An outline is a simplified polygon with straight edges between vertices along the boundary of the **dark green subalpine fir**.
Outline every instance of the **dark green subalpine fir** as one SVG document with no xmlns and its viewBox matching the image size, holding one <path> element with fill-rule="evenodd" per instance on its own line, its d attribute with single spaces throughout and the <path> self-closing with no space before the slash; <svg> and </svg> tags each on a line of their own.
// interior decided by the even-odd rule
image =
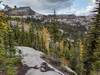
<svg viewBox="0 0 100 75">
<path fill-rule="evenodd" d="M 84 56 L 85 56 L 84 61 L 84 63 L 85 75 L 93 75 L 93 73 L 91 72 L 96 71 L 99 69 L 100 71 L 100 3 L 98 0 L 97 2 L 97 7 L 95 11 L 96 14 L 95 15 L 93 19 L 94 22 L 93 22 L 89 32 L 88 32 L 86 40 L 86 48 Z"/>
<path fill-rule="evenodd" d="M 21 41 L 20 45 L 23 45 L 21 46 L 25 45 L 25 33 L 24 24 L 22 23 L 21 31 L 20 36 L 20 41 Z"/>
<path fill-rule="evenodd" d="M 14 37 L 16 44 L 17 45 L 19 45 L 20 41 L 20 37 L 19 39 L 20 35 L 20 29 L 18 25 L 18 21 L 17 24 L 13 29 Z"/>
<path fill-rule="evenodd" d="M 33 36 L 34 30 L 34 28 L 33 23 L 30 23 L 29 35 L 30 39 L 30 46 L 33 47 L 33 41 L 34 37 L 33 39 L 34 34 Z"/>
</svg>

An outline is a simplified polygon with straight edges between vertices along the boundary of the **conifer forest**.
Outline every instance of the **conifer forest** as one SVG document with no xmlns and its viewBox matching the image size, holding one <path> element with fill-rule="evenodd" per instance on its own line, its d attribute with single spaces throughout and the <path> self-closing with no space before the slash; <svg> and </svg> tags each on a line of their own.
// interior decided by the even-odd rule
<svg viewBox="0 0 100 75">
<path fill-rule="evenodd" d="M 0 5 L 1 5 L 5 8 L 0 9 L 0 75 L 100 75 L 100 2 L 99 0 L 95 0 L 94 7 L 90 12 L 93 14 L 88 15 L 84 15 L 64 14 L 59 15 L 57 11 L 58 8 L 53 4 L 51 5 L 55 7 L 52 11 L 52 14 L 48 15 L 42 14 L 35 11 L 30 7 L 26 7 L 27 5 L 25 6 L 17 7 L 17 3 L 15 6 L 11 7 L 12 6 L 5 4 L 6 0 L 0 0 Z M 70 1 L 72 0 L 59 0 L 57 1 L 61 3 L 63 2 L 61 1 L 65 1 L 67 2 L 67 6 L 66 7 L 70 6 Z M 58 0 L 47 0 L 48 2 L 52 3 L 54 3 Z M 31 3 L 31 2 L 36 0 L 29 0 L 31 5 L 36 6 Z M 24 0 L 18 0 L 20 5 L 22 1 L 26 1 Z M 51 9 L 48 5 L 48 10 Z M 11 0 L 7 0 L 8 2 Z M 81 0 L 77 0 L 77 1 L 81 1 Z M 86 1 L 84 0 L 82 0 L 82 1 Z M 39 4 L 36 5 L 39 6 Z"/>
</svg>

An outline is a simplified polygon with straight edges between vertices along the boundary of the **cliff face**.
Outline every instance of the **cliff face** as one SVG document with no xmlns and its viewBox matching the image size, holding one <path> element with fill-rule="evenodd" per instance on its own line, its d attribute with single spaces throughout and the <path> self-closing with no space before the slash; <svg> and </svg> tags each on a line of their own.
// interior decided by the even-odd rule
<svg viewBox="0 0 100 75">
<path fill-rule="evenodd" d="M 18 7 L 10 9 L 7 11 L 6 10 L 6 14 L 10 16 L 30 16 L 35 14 L 35 12 L 29 7 L 21 7 L 17 8 Z"/>
</svg>

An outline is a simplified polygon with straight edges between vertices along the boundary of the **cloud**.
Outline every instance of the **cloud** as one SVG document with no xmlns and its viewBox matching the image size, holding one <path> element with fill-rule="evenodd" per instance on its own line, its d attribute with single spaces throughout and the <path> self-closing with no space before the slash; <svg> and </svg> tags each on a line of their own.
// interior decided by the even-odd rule
<svg viewBox="0 0 100 75">
<path fill-rule="evenodd" d="M 89 5 L 89 7 L 88 5 L 85 9 L 81 9 L 78 11 L 76 10 L 75 14 L 78 15 L 89 15 L 93 13 L 92 10 L 93 12 L 94 6 Z"/>
<path fill-rule="evenodd" d="M 82 9 L 74 7 L 73 6 L 73 2 L 76 0 L 3 0 L 4 2 L 2 3 L 8 4 L 8 5 L 13 7 L 14 5 L 21 6 L 29 6 L 34 10 L 37 12 L 44 14 L 52 14 L 54 9 L 56 9 L 58 15 L 59 14 L 71 14 L 82 15 L 89 14 L 91 10 L 93 10 L 94 5 L 95 1 L 96 0 L 88 0 L 90 1 L 89 5 L 88 5 L 84 8 L 80 8 Z"/>
<path fill-rule="evenodd" d="M 61 1 L 59 2 L 63 1 L 67 1 L 65 0 L 46 0 L 49 2 L 58 2 Z M 68 1 L 70 0 L 66 0 Z"/>
<path fill-rule="evenodd" d="M 76 8 L 72 6 L 73 7 L 63 9 L 59 11 L 58 10 L 58 14 L 62 14 L 62 13 L 66 14 L 70 14 L 81 15 L 88 15 L 92 14 L 92 11 L 95 7 L 95 0 L 91 0 L 91 1 L 86 7 L 79 9 L 81 8 Z"/>
<path fill-rule="evenodd" d="M 16 5 L 19 6 L 31 6 L 32 9 L 38 12 L 45 13 L 52 13 L 54 9 L 58 10 L 70 7 L 72 5 L 72 1 L 74 0 L 4 0 L 4 3 L 9 5 L 12 6 Z"/>
<path fill-rule="evenodd" d="M 0 9 L 3 9 L 5 7 L 2 5 L 0 5 Z"/>
<path fill-rule="evenodd" d="M 95 0 L 89 0 L 93 3 L 95 3 L 97 1 Z"/>
</svg>

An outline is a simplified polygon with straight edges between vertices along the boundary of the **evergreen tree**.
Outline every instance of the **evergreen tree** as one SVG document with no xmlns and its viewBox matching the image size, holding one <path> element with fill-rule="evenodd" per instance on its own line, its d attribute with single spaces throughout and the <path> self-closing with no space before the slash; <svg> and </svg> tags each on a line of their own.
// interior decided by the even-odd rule
<svg viewBox="0 0 100 75">
<path fill-rule="evenodd" d="M 32 21 L 30 24 L 29 32 L 30 42 L 30 46 L 33 47 L 33 43 L 34 35 L 33 36 L 34 32 L 34 28 L 33 23 Z"/>
<path fill-rule="evenodd" d="M 22 23 L 21 31 L 20 36 L 20 41 L 21 41 L 20 45 L 24 46 L 25 44 L 25 34 L 24 23 Z M 22 22 L 25 22 L 23 20 L 22 18 Z"/>
<path fill-rule="evenodd" d="M 91 73 L 94 68 L 92 67 L 96 66 L 95 63 L 98 62 L 99 62 L 99 66 L 96 67 L 100 68 L 100 1 L 97 1 L 97 7 L 95 12 L 97 13 L 93 19 L 95 21 L 93 22 L 89 32 L 88 33 L 86 41 L 86 51 L 84 55 L 85 56 L 84 61 L 84 63 L 85 75 L 92 75 L 92 73 Z"/>
<path fill-rule="evenodd" d="M 7 32 L 5 33 L 3 38 L 4 42 L 4 47 L 6 51 L 5 52 L 6 55 L 11 57 L 15 55 L 16 52 L 14 46 L 15 46 L 15 42 L 14 35 L 13 27 L 7 23 L 5 24 L 8 24 L 7 28 Z"/>
<path fill-rule="evenodd" d="M 17 59 L 18 58 L 15 58 L 14 54 L 15 54 L 14 44 L 14 40 L 12 39 L 14 39 L 13 35 L 13 31 L 11 29 L 8 24 L 7 19 L 6 17 L 0 17 L 0 70 L 2 73 L 5 72 L 5 75 L 15 75 L 16 71 L 14 66 L 17 66 L 14 64 L 18 62 Z M 14 57 L 12 57 L 13 55 Z M 9 55 L 11 56 L 8 56 Z"/>
</svg>

